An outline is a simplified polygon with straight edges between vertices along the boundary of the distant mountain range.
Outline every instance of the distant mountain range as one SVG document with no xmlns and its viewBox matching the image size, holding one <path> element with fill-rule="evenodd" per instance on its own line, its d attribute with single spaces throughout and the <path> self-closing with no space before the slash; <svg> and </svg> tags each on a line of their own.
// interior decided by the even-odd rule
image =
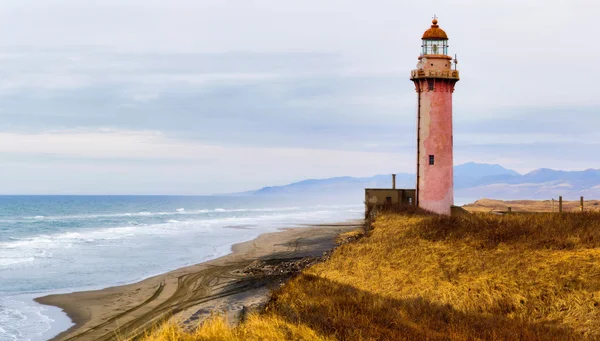
<svg viewBox="0 0 600 341">
<path fill-rule="evenodd" d="M 524 174 L 496 165 L 470 162 L 465 164 L 455 166 L 454 172 L 455 178 L 455 197 L 471 201 L 483 198 L 490 198 L 506 200 L 511 199 L 547 199 L 556 198 L 561 195 L 568 199 L 573 200 L 581 196 L 591 199 L 600 198 L 600 169 L 590 169 L 583 171 L 565 171 L 546 169 L 540 169 Z M 302 181 L 283 186 L 266 187 L 252 191 L 232 194 L 235 195 L 284 195 L 305 196 L 316 195 L 321 196 L 354 195 L 364 195 L 364 188 L 391 188 L 391 175 L 386 174 L 369 177 L 338 177 L 326 179 L 314 179 Z M 397 188 L 414 188 L 416 179 L 415 174 L 397 173 Z"/>
</svg>

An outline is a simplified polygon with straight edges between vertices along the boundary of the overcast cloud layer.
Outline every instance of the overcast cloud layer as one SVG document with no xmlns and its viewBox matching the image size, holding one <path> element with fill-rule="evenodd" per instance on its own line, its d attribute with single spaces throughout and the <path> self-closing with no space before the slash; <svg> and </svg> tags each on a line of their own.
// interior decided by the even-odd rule
<svg viewBox="0 0 600 341">
<path fill-rule="evenodd" d="M 416 96 L 408 76 L 420 53 L 420 38 L 435 13 L 450 37 L 451 53 L 458 53 L 461 78 L 454 95 L 455 129 L 455 164 L 470 161 L 497 163 L 523 172 L 542 167 L 566 169 L 599 168 L 600 126 L 597 57 L 600 53 L 594 14 L 600 12 L 600 4 L 591 0 L 499 1 L 454 0 L 450 1 L 277 1 L 273 0 L 117 1 L 18 1 L 4 1 L 0 13 L 0 193 L 199 194 L 239 191 L 303 179 L 347 175 L 362 176 L 395 172 L 414 172 Z"/>
</svg>

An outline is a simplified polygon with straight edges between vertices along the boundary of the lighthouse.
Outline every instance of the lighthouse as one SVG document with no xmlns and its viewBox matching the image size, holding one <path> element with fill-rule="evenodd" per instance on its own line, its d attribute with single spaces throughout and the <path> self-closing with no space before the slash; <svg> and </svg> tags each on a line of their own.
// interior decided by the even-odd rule
<svg viewBox="0 0 600 341">
<path fill-rule="evenodd" d="M 452 98 L 455 85 L 459 78 L 459 73 L 456 69 L 457 61 L 448 55 L 448 35 L 439 27 L 437 18 L 433 19 L 431 27 L 424 34 L 422 38 L 422 50 L 418 60 L 417 69 L 411 71 L 411 79 L 414 83 L 417 94 L 417 168 L 416 205 L 424 209 L 441 215 L 450 215 L 454 203 L 453 180 L 453 135 Z"/>
</svg>

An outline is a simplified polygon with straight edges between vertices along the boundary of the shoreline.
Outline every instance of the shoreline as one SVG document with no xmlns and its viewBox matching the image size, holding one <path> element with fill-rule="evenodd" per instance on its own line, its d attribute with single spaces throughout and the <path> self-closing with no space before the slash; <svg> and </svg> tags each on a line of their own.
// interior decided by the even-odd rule
<svg viewBox="0 0 600 341">
<path fill-rule="evenodd" d="M 108 340 L 115 336 L 114 331 L 118 329 L 121 336 L 137 335 L 136 333 L 165 319 L 172 318 L 191 328 L 210 315 L 212 311 L 222 311 L 231 319 L 248 307 L 258 306 L 266 301 L 271 287 L 285 280 L 284 276 L 266 277 L 249 276 L 242 271 L 254 261 L 283 262 L 302 258 L 319 256 L 335 247 L 335 237 L 342 233 L 362 227 L 362 220 L 353 220 L 340 223 L 328 224 L 313 224 L 302 227 L 286 228 L 276 232 L 265 233 L 252 240 L 232 245 L 230 254 L 198 264 L 188 266 L 147 278 L 139 282 L 96 290 L 44 296 L 33 299 L 39 304 L 57 307 L 62 310 L 75 325 L 55 336 L 52 340 Z"/>
</svg>

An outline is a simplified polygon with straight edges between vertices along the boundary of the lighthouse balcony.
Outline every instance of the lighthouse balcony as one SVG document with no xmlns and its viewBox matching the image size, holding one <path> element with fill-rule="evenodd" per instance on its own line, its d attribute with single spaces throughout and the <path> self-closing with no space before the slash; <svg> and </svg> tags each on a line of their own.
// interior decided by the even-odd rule
<svg viewBox="0 0 600 341">
<path fill-rule="evenodd" d="M 459 70 L 431 70 L 417 69 L 411 71 L 411 80 L 418 79 L 438 78 L 443 79 L 448 79 L 459 80 Z"/>
</svg>

